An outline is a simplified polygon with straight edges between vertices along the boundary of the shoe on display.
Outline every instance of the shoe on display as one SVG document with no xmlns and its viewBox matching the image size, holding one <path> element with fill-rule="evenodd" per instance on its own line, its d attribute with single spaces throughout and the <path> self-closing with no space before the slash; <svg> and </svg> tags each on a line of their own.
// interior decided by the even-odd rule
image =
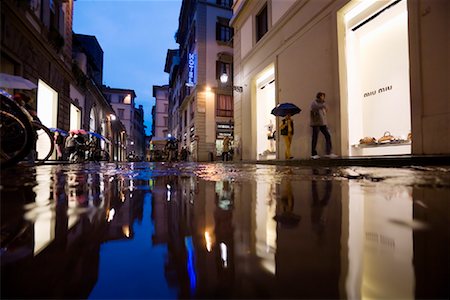
<svg viewBox="0 0 450 300">
<path fill-rule="evenodd" d="M 330 154 L 324 156 L 328 158 L 336 158 L 339 156 L 333 153 Z"/>
<path fill-rule="evenodd" d="M 310 157 L 313 159 L 318 159 L 321 157 L 318 155 L 314 155 Z"/>
</svg>

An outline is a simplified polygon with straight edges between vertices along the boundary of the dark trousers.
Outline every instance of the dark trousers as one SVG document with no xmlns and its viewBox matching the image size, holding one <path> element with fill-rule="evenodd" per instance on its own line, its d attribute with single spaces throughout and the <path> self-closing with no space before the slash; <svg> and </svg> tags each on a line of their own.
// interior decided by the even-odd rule
<svg viewBox="0 0 450 300">
<path fill-rule="evenodd" d="M 322 132 L 325 138 L 326 142 L 326 155 L 331 154 L 332 146 L 330 133 L 329 132 L 327 126 L 312 126 L 312 135 L 311 152 L 312 156 L 317 155 L 317 151 L 316 150 L 318 138 L 319 131 Z"/>
</svg>

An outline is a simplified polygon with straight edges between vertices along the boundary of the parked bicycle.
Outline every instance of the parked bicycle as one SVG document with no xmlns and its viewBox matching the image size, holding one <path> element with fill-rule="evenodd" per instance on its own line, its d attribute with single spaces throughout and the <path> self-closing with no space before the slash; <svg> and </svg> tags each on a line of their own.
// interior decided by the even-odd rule
<svg viewBox="0 0 450 300">
<path fill-rule="evenodd" d="M 27 112 L 15 101 L 1 94 L 0 109 L 0 166 L 3 168 L 12 166 L 28 157 L 31 160 L 36 164 L 41 164 L 48 160 L 53 153 L 54 149 L 53 135 L 48 128 L 39 122 L 33 120 Z"/>
</svg>

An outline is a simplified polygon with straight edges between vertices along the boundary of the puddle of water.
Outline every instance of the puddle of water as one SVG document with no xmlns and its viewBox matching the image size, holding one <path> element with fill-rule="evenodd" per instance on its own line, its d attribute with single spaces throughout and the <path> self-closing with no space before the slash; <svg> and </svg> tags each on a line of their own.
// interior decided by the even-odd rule
<svg viewBox="0 0 450 300">
<path fill-rule="evenodd" d="M 445 186 L 415 184 L 414 178 L 426 178 L 427 182 L 445 182 L 439 174 L 430 175 L 423 170 L 351 170 L 365 175 L 349 180 L 342 176 L 342 170 L 297 168 L 278 166 L 186 163 L 182 164 L 110 164 L 78 166 L 44 166 L 33 168 L 14 169 L 2 174 L 1 203 L 1 298 L 180 299 L 203 298 L 449 298 L 449 209 L 450 189 Z M 386 180 L 371 180 L 369 174 L 376 174 L 377 179 L 391 176 Z"/>
</svg>

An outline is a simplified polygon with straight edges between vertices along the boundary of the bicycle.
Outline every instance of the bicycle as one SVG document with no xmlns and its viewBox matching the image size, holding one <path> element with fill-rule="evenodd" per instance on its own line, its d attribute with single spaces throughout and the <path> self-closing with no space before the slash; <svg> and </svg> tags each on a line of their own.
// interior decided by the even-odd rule
<svg viewBox="0 0 450 300">
<path fill-rule="evenodd" d="M 35 148 L 39 146 L 39 152 L 37 157 L 33 158 L 33 162 L 37 165 L 42 164 L 50 158 L 54 150 L 53 135 L 47 127 L 38 122 L 31 119 L 15 101 L 1 94 L 0 109 L 0 166 L 4 168 L 12 166 L 23 160 L 30 155 L 34 155 Z"/>
</svg>

